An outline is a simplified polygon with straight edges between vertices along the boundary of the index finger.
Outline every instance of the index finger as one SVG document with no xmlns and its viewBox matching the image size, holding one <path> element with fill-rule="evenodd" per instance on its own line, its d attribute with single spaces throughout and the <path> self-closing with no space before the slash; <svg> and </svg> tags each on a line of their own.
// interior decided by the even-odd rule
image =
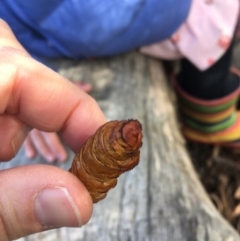
<svg viewBox="0 0 240 241">
<path fill-rule="evenodd" d="M 89 136 L 93 134 L 99 126 L 103 124 L 106 120 L 103 114 L 95 100 L 84 92 L 77 88 L 70 82 L 55 72 L 31 58 L 31 57 L 18 54 L 15 49 L 7 48 L 1 48 L 0 53 L 0 114 L 3 115 L 7 113 L 8 117 L 13 115 L 29 126 L 44 131 L 60 131 L 64 139 L 72 150 L 76 152 Z M 15 131 L 21 131 L 20 127 Z"/>
<path fill-rule="evenodd" d="M 0 101 L 0 114 L 7 113 L 15 116 L 23 122 L 30 126 L 43 131 L 61 131 L 64 138 L 72 149 L 75 150 L 81 146 L 88 136 L 94 133 L 98 127 L 106 121 L 102 112 L 94 99 L 76 87 L 70 82 L 55 72 L 27 56 L 18 55 L 14 49 L 1 49 L 0 68 L 0 78 L 1 82 L 0 95 L 1 99 L 6 101 Z"/>
</svg>

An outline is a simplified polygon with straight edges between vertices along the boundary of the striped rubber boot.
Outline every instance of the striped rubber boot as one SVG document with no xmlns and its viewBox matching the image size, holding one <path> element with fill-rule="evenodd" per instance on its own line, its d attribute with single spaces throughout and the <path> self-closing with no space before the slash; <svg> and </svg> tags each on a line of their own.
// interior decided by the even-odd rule
<svg viewBox="0 0 240 241">
<path fill-rule="evenodd" d="M 187 93 L 175 82 L 175 86 L 178 96 L 179 104 L 183 126 L 183 135 L 188 139 L 197 142 L 208 144 L 214 144 L 236 148 L 240 148 L 240 113 L 236 109 L 237 102 L 240 94 L 240 86 L 237 87 L 235 91 L 224 97 L 219 99 L 211 100 L 204 100 L 196 98 L 192 96 Z"/>
</svg>

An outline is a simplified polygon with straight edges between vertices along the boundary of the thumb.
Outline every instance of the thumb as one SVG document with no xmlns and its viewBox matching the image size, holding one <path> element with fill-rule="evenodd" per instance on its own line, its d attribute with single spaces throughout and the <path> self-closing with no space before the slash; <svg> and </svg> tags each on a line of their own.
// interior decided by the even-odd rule
<svg viewBox="0 0 240 241">
<path fill-rule="evenodd" d="M 87 223 L 92 213 L 92 201 L 89 194 L 81 182 L 77 178 L 67 171 L 52 166 L 42 165 L 36 165 L 32 166 L 26 166 L 0 171 L 0 235 L 0 241 L 5 241 L 15 239 L 26 236 L 30 234 L 43 231 L 49 229 L 63 227 L 78 227 Z"/>
</svg>

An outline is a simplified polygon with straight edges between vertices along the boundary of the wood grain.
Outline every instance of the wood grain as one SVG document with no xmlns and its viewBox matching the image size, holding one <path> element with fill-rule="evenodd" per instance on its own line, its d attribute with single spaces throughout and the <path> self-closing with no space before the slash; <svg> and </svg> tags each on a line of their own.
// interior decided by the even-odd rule
<svg viewBox="0 0 240 241">
<path fill-rule="evenodd" d="M 113 58 L 78 62 L 63 60 L 52 63 L 59 71 L 63 75 L 72 80 L 84 80 L 92 82 L 95 88 L 92 94 L 96 99 L 109 120 L 130 118 L 137 119 L 142 123 L 143 133 L 143 143 L 139 165 L 133 170 L 124 174 L 119 178 L 117 187 L 110 191 L 104 200 L 94 205 L 94 212 L 92 218 L 88 224 L 82 228 L 76 229 L 64 228 L 36 234 L 18 240 L 25 241 L 119 241 L 222 241 L 235 241 L 240 240 L 239 236 L 221 216 L 212 204 L 199 181 L 185 148 L 184 140 L 180 134 L 175 112 L 175 102 L 174 95 L 167 83 L 161 62 L 152 59 L 134 52 Z M 21 151 L 12 162 L 0 164 L 3 169 L 15 165 L 21 165 L 30 164 Z M 69 150 L 69 161 L 59 167 L 68 169 L 74 156 Z M 44 161 L 37 157 L 32 164 Z"/>
</svg>

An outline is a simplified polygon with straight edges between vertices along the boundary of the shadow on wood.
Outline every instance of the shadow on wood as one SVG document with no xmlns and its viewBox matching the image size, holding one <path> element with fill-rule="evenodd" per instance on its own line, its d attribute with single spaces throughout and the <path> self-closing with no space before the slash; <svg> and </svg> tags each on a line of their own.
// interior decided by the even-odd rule
<svg viewBox="0 0 240 241">
<path fill-rule="evenodd" d="M 175 114 L 174 95 L 167 84 L 163 69 L 160 62 L 134 52 L 128 54 L 112 58 L 79 62 L 67 61 L 60 61 L 52 63 L 59 69 L 61 74 L 72 80 L 85 80 L 93 83 L 94 87 L 93 96 L 97 101 L 109 120 L 134 118 L 139 120 L 142 124 L 144 137 L 141 152 L 140 164 L 133 170 L 124 174 L 120 177 L 116 188 L 110 191 L 105 199 L 94 206 L 94 212 L 91 220 L 87 225 L 79 229 L 64 228 L 45 232 L 20 239 L 29 241 L 36 240 L 73 241 L 77 240 L 90 241 L 121 241 L 144 241 L 148 240 L 155 241 L 233 241 L 240 240 L 239 236 L 235 231 L 221 216 L 212 204 L 199 181 L 185 148 L 184 141 L 180 134 Z M 71 160 L 65 165 L 65 169 L 69 167 Z M 13 163 L 18 164 L 18 156 Z"/>
</svg>

